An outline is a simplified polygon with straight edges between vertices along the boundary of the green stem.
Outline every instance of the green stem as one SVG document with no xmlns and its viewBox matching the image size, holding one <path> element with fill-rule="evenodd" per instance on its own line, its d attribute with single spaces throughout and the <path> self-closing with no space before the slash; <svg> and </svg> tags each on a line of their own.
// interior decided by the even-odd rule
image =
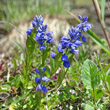
<svg viewBox="0 0 110 110">
<path fill-rule="evenodd" d="M 95 94 L 95 90 L 93 80 L 91 81 L 93 92 L 93 98 L 94 110 L 96 110 L 96 101 Z"/>
<path fill-rule="evenodd" d="M 38 90 L 36 95 L 37 95 L 38 104 L 37 102 L 36 104 L 37 110 L 40 110 L 41 96 L 41 91 Z M 41 70 L 40 72 L 40 77 L 41 79 L 40 84 L 42 84 L 42 80 L 43 74 Z M 43 50 L 42 52 L 42 60 L 41 58 L 42 62 L 42 65 L 44 65 L 43 56 Z"/>
<path fill-rule="evenodd" d="M 36 94 L 36 106 L 37 110 L 40 110 L 41 96 L 41 91 L 38 90 Z"/>
</svg>

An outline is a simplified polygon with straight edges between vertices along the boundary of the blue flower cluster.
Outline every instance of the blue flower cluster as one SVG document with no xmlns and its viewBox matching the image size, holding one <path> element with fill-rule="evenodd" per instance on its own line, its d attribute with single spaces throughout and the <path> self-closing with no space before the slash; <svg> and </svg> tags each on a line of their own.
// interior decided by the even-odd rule
<svg viewBox="0 0 110 110">
<path fill-rule="evenodd" d="M 43 77 L 41 77 L 41 75 L 42 74 L 45 72 L 46 68 L 47 67 L 41 68 L 41 71 L 37 70 L 39 69 L 35 69 L 36 72 L 38 72 L 36 73 L 40 75 L 40 77 L 39 78 L 35 77 L 35 82 L 38 83 L 37 88 L 36 86 L 36 90 L 40 90 L 41 92 L 41 90 L 45 93 L 47 93 L 47 88 L 41 84 L 41 81 L 48 82 L 50 79 L 45 76 Z"/>
<path fill-rule="evenodd" d="M 81 21 L 82 22 L 75 27 L 72 26 L 72 28 L 70 28 L 68 34 L 69 34 L 69 38 L 68 36 L 63 36 L 62 35 L 61 40 L 57 48 L 58 51 L 62 53 L 64 53 L 61 58 L 61 59 L 63 62 L 64 67 L 68 68 L 69 66 L 70 68 L 70 63 L 68 59 L 68 57 L 65 53 L 69 52 L 73 54 L 75 53 L 77 54 L 80 52 L 77 50 L 78 46 L 82 45 L 82 41 L 85 42 L 86 42 L 86 36 L 85 38 L 82 34 L 82 32 L 86 32 L 87 30 L 91 28 L 91 24 L 87 24 L 87 21 L 88 17 L 83 17 L 79 15 L 79 18 Z M 65 49 L 66 51 L 66 52 L 64 51 Z"/>
<path fill-rule="evenodd" d="M 52 38 L 53 34 L 53 32 L 47 32 L 46 34 L 47 29 L 47 25 L 45 25 L 43 24 L 44 20 L 43 22 L 43 17 L 41 16 L 36 16 L 32 22 L 33 28 L 28 28 L 27 33 L 27 35 L 31 35 L 33 29 L 36 29 L 36 34 L 34 38 L 40 45 L 40 50 L 45 50 L 46 48 L 44 44 L 46 43 L 50 43 L 53 42 L 54 39 Z"/>
<path fill-rule="evenodd" d="M 56 53 L 52 52 L 52 54 L 50 55 L 53 59 L 58 55 Z"/>
</svg>

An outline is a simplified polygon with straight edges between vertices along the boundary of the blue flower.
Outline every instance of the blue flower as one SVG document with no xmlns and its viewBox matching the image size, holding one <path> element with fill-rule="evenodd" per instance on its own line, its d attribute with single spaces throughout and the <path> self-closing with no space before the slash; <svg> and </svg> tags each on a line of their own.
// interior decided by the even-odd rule
<svg viewBox="0 0 110 110">
<path fill-rule="evenodd" d="M 69 68 L 70 66 L 70 62 L 69 61 L 65 61 L 64 60 L 63 65 L 65 68 Z"/>
<path fill-rule="evenodd" d="M 50 79 L 45 76 L 41 77 L 41 74 L 45 72 L 46 71 L 46 67 L 42 68 L 42 66 L 40 71 L 37 69 L 34 70 L 40 75 L 39 79 L 38 77 L 35 77 L 35 82 L 38 83 L 37 88 L 36 86 L 36 90 L 40 90 L 41 91 L 42 90 L 45 94 L 47 92 L 47 88 L 41 84 L 43 82 L 41 81 L 48 82 Z"/>
<path fill-rule="evenodd" d="M 37 78 L 36 76 L 35 78 L 35 82 L 38 83 L 37 88 L 36 86 L 36 90 L 40 90 L 41 92 L 41 90 L 46 93 L 47 92 L 47 88 L 41 84 L 41 77 Z M 42 81 L 47 82 L 50 80 L 50 79 L 45 76 L 43 78 L 42 76 Z"/>
<path fill-rule="evenodd" d="M 57 48 L 58 51 L 62 53 L 64 52 L 62 46 L 62 44 L 60 42 Z"/>
<path fill-rule="evenodd" d="M 81 23 L 77 25 L 77 28 L 79 28 L 79 30 L 85 32 L 89 29 L 91 28 L 91 24 L 86 24 L 88 19 L 88 16 L 84 17 L 83 17 L 79 15 L 79 19 L 81 20 Z"/>
<path fill-rule="evenodd" d="M 54 38 L 52 38 L 48 37 L 47 43 L 50 43 L 54 41 Z"/>
<path fill-rule="evenodd" d="M 41 73 L 44 73 L 46 70 L 46 65 L 43 69 L 41 66 Z"/>
<path fill-rule="evenodd" d="M 41 92 L 41 90 L 45 93 L 47 93 L 48 92 L 46 87 L 41 84 L 38 84 L 36 88 L 36 90 L 40 90 Z"/>
<path fill-rule="evenodd" d="M 47 48 L 43 45 L 41 45 L 40 48 L 40 50 L 45 50 Z"/>
<path fill-rule="evenodd" d="M 43 25 L 43 24 L 39 27 L 41 28 L 36 31 L 41 33 L 42 32 L 46 32 L 47 28 L 47 25 Z"/>
<path fill-rule="evenodd" d="M 71 30 L 70 28 L 68 33 L 72 41 L 73 40 L 79 40 L 79 35 L 80 37 L 81 33 L 79 29 L 80 28 L 74 27 L 72 26 Z"/>
<path fill-rule="evenodd" d="M 64 61 L 68 61 L 68 56 L 64 54 L 63 56 L 62 54 L 61 60 Z"/>
<path fill-rule="evenodd" d="M 91 28 L 91 24 L 87 24 L 88 17 L 86 16 L 87 17 L 83 17 L 79 15 L 79 19 L 81 20 L 81 23 L 80 23 L 75 27 L 72 26 L 68 31 L 69 37 L 67 36 L 63 36 L 62 35 L 61 40 L 57 48 L 58 52 L 65 53 L 69 53 L 69 52 L 73 54 L 75 53 L 78 54 L 79 52 L 77 49 L 78 47 L 82 45 L 82 43 L 88 41 L 85 39 L 87 38 L 83 36 L 82 33 L 82 32 L 86 32 L 87 30 Z M 63 62 L 63 66 L 67 68 L 70 67 L 70 62 L 69 64 L 68 55 L 67 57 L 64 53 L 61 58 L 61 59 Z"/>
<path fill-rule="evenodd" d="M 40 75 L 40 71 L 37 69 L 35 69 L 36 73 Z"/>
<path fill-rule="evenodd" d="M 41 78 L 39 77 L 40 78 L 35 77 L 35 82 L 40 83 L 41 82 Z"/>
<path fill-rule="evenodd" d="M 85 42 L 87 41 L 86 37 L 82 36 L 82 41 Z"/>
<path fill-rule="evenodd" d="M 36 16 L 32 22 L 33 27 L 38 27 L 42 25 L 43 23 L 43 18 L 40 14 L 40 16 Z"/>
<path fill-rule="evenodd" d="M 45 76 L 43 78 L 42 76 L 42 81 L 47 82 L 50 80 L 50 79 Z M 37 78 L 36 76 L 35 78 L 35 82 L 40 83 L 41 81 L 41 77 Z"/>
<path fill-rule="evenodd" d="M 42 81 L 48 82 L 50 79 L 45 76 L 43 78 L 42 76 Z"/>
<path fill-rule="evenodd" d="M 79 50 L 76 50 L 72 49 L 71 51 L 70 49 L 70 53 L 74 54 L 75 52 L 78 56 L 79 53 Z"/>
<path fill-rule="evenodd" d="M 36 73 L 40 75 L 40 73 L 44 73 L 46 70 L 46 65 L 43 69 L 42 66 L 40 72 L 36 67 L 35 69 Z"/>
<path fill-rule="evenodd" d="M 63 56 L 62 54 L 61 60 L 63 61 L 63 65 L 65 68 L 69 68 L 70 67 L 70 63 L 68 59 L 68 56 L 64 54 Z"/>
<path fill-rule="evenodd" d="M 51 57 L 54 58 L 56 57 L 56 53 L 52 52 Z"/>
<path fill-rule="evenodd" d="M 53 33 L 54 32 L 47 32 L 46 34 L 47 29 L 47 25 L 43 24 L 44 21 L 42 16 L 40 15 L 41 16 L 36 16 L 32 22 L 33 28 L 28 28 L 27 33 L 27 35 L 31 35 L 32 30 L 34 29 L 33 33 L 34 32 L 35 33 L 36 31 L 36 34 L 34 38 L 40 45 L 40 50 L 45 50 L 46 49 L 45 45 L 46 43 L 50 43 L 54 41 L 53 37 L 52 39 Z"/>
<path fill-rule="evenodd" d="M 52 38 L 53 34 L 52 32 L 47 32 L 46 34 L 47 29 L 47 25 L 44 25 L 43 22 L 43 18 L 40 16 L 36 16 L 34 19 L 33 23 L 33 27 L 37 27 L 37 34 L 36 34 L 34 39 L 41 45 L 40 48 L 40 50 L 44 50 L 47 48 L 43 45 L 46 43 L 50 43 L 53 42 L 54 39 Z M 36 23 L 35 24 L 35 22 L 36 22 Z"/>
<path fill-rule="evenodd" d="M 82 42 L 78 40 L 77 40 L 73 43 L 78 46 L 83 44 L 82 43 Z"/>
<path fill-rule="evenodd" d="M 82 23 L 83 22 L 87 22 L 88 18 L 88 16 L 84 17 L 83 17 L 79 15 L 80 16 L 78 16 Z"/>
<path fill-rule="evenodd" d="M 31 35 L 32 29 L 33 28 L 28 28 L 26 33 L 28 34 L 26 35 Z"/>
</svg>

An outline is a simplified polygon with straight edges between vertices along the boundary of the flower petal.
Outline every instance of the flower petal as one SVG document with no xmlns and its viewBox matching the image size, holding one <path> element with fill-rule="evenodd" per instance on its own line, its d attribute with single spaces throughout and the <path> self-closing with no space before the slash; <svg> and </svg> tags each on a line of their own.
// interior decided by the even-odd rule
<svg viewBox="0 0 110 110">
<path fill-rule="evenodd" d="M 48 82 L 50 79 L 45 76 L 43 78 L 42 76 L 42 81 Z"/>
<path fill-rule="evenodd" d="M 47 40 L 47 43 L 50 43 L 54 41 L 54 38 L 51 38 Z"/>
<path fill-rule="evenodd" d="M 42 86 L 42 90 L 45 94 L 46 93 L 48 92 L 46 87 L 44 86 Z"/>
<path fill-rule="evenodd" d="M 82 42 L 78 40 L 74 43 L 77 45 L 82 45 Z"/>
<path fill-rule="evenodd" d="M 70 62 L 69 61 L 65 61 L 64 60 L 63 65 L 65 68 L 69 68 L 70 66 Z"/>
<path fill-rule="evenodd" d="M 40 71 L 39 70 L 35 68 L 35 71 L 38 72 L 36 73 L 40 75 Z"/>
<path fill-rule="evenodd" d="M 52 52 L 51 57 L 54 58 L 56 57 L 56 53 Z"/>
<path fill-rule="evenodd" d="M 86 37 L 82 36 L 82 41 L 84 42 L 88 41 L 86 39 Z"/>
<path fill-rule="evenodd" d="M 64 61 L 68 61 L 68 56 L 64 54 L 63 56 L 62 54 L 61 60 Z"/>
<path fill-rule="evenodd" d="M 46 69 L 46 65 L 43 69 L 43 67 L 41 67 L 41 73 L 44 73 Z"/>
<path fill-rule="evenodd" d="M 46 65 L 43 69 L 44 73 L 46 70 Z"/>
<path fill-rule="evenodd" d="M 62 53 L 63 53 L 63 51 L 61 43 L 60 42 L 57 48 L 58 51 Z"/>
<path fill-rule="evenodd" d="M 40 83 L 41 79 L 41 77 L 37 78 L 38 77 L 35 77 L 35 81 L 36 83 Z"/>
<path fill-rule="evenodd" d="M 32 29 L 33 28 L 28 28 L 26 33 L 28 34 L 26 35 L 31 35 Z"/>
<path fill-rule="evenodd" d="M 41 45 L 40 48 L 40 50 L 45 50 L 47 48 L 43 45 Z"/>
<path fill-rule="evenodd" d="M 36 88 L 36 90 L 40 90 L 41 92 L 42 88 L 42 84 L 38 84 Z"/>
</svg>

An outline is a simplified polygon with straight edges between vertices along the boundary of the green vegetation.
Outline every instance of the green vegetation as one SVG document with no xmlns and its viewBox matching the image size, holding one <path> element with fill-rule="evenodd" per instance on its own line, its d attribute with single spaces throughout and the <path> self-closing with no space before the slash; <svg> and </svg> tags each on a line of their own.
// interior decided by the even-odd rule
<svg viewBox="0 0 110 110">
<path fill-rule="evenodd" d="M 5 1 L 1 1 L 0 4 L 0 20 L 5 20 L 11 22 L 17 22 L 23 20 L 29 20 L 29 19 L 37 14 L 37 15 L 39 14 L 43 14 L 43 15 L 47 14 L 52 15 L 57 14 L 61 15 L 62 14 L 63 16 L 64 10 L 65 9 L 69 9 L 67 8 L 71 6 L 69 6 L 70 4 L 70 0 L 66 1 L 68 0 L 17 0 L 19 1 L 13 0 L 3 0 Z"/>
</svg>

